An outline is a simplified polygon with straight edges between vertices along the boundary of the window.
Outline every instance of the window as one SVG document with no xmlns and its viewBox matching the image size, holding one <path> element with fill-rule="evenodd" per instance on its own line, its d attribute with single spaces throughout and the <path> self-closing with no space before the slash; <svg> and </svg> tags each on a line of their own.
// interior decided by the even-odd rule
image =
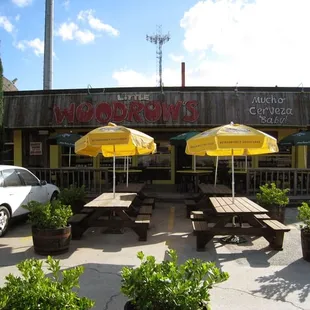
<svg viewBox="0 0 310 310">
<path fill-rule="evenodd" d="M 7 187 L 12 187 L 21 186 L 23 185 L 20 178 L 14 169 L 6 169 L 8 170 L 3 170 L 2 172 L 4 180 L 4 186 Z"/>
<path fill-rule="evenodd" d="M 29 172 L 25 170 L 19 169 L 17 169 L 17 172 L 21 177 L 24 181 L 26 185 L 35 186 L 36 186 L 40 185 L 38 179 L 33 175 Z"/>
</svg>

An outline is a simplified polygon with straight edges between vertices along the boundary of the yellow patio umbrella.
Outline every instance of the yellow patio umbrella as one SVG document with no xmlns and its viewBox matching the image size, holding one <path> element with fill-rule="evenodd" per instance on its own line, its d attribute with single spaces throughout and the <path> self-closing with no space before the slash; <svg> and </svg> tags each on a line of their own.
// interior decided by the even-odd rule
<svg viewBox="0 0 310 310">
<path fill-rule="evenodd" d="M 113 196 L 115 196 L 115 156 L 147 155 L 156 152 L 156 145 L 153 138 L 137 130 L 117 125 L 113 123 L 108 123 L 108 125 L 94 129 L 80 139 L 75 144 L 75 153 L 81 155 L 96 156 L 100 153 L 106 157 L 113 157 Z"/>
<path fill-rule="evenodd" d="M 233 203 L 234 201 L 235 190 L 234 173 L 234 156 L 244 156 L 265 154 L 278 152 L 277 140 L 273 137 L 261 131 L 245 125 L 230 123 L 230 124 L 217 127 L 203 132 L 187 140 L 186 150 L 186 154 L 191 155 L 203 156 L 207 155 L 212 156 L 231 156 L 232 160 L 232 189 Z"/>
</svg>

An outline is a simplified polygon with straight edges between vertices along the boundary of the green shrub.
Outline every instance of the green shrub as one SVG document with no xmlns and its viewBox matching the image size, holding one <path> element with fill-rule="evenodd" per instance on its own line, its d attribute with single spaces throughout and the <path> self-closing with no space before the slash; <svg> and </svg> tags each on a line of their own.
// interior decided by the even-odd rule
<svg viewBox="0 0 310 310">
<path fill-rule="evenodd" d="M 213 262 L 204 262 L 198 259 L 189 259 L 183 264 L 178 265 L 177 260 L 177 254 L 173 249 L 168 252 L 170 259 L 157 264 L 153 255 L 145 257 L 144 252 L 138 252 L 137 256 L 141 262 L 138 268 L 123 267 L 122 272 L 122 281 L 121 292 L 127 296 L 137 309 L 150 310 L 185 310 L 196 310 L 210 308 L 208 304 L 210 297 L 209 291 L 214 284 L 222 282 L 228 279 L 228 273 L 220 271 Z"/>
<path fill-rule="evenodd" d="M 283 207 L 287 205 L 288 205 L 289 201 L 288 194 L 289 190 L 288 188 L 284 189 L 281 189 L 277 187 L 275 183 L 268 184 L 267 182 L 267 184 L 260 186 L 260 192 L 256 194 L 256 196 L 258 203 L 265 207 L 275 205 Z"/>
<path fill-rule="evenodd" d="M 84 266 L 79 266 L 68 270 L 60 271 L 59 260 L 54 260 L 49 255 L 46 261 L 48 266 L 47 269 L 52 273 L 51 277 L 46 276 L 42 268 L 43 262 L 36 259 L 28 259 L 21 262 L 17 266 L 22 276 L 15 276 L 10 274 L 5 278 L 6 280 L 3 288 L 0 288 L 0 309 L 7 310 L 33 310 L 37 309 L 48 310 L 63 310 L 67 309 L 74 310 L 86 310 L 91 309 L 94 305 L 93 301 L 85 297 L 79 297 L 77 293 L 72 290 L 74 287 L 79 288 L 79 279 L 84 270 Z"/>
<path fill-rule="evenodd" d="M 72 184 L 68 187 L 70 188 L 65 188 L 62 190 L 61 190 L 59 196 L 58 194 L 58 199 L 65 205 L 72 205 L 77 201 L 85 202 L 86 195 L 85 186 L 77 187 L 76 185 Z"/>
<path fill-rule="evenodd" d="M 305 230 L 310 233 L 310 209 L 309 205 L 305 202 L 303 202 L 301 206 L 296 209 L 298 209 L 298 213 L 297 218 L 304 223 L 303 224 L 302 226 L 301 224 L 301 228 Z"/>
<path fill-rule="evenodd" d="M 70 206 L 62 204 L 60 200 L 55 200 L 55 201 L 44 204 L 34 201 L 29 202 L 27 205 L 23 206 L 26 209 L 30 211 L 29 216 L 29 220 L 31 224 L 39 229 L 52 229 L 63 228 L 67 226 L 67 221 L 73 214 Z"/>
</svg>

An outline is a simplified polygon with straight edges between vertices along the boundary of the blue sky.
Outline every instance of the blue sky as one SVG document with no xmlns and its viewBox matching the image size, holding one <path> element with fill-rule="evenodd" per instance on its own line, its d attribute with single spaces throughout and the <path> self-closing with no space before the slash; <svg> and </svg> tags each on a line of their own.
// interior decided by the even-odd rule
<svg viewBox="0 0 310 310">
<path fill-rule="evenodd" d="M 171 40 L 164 45 L 163 74 L 164 86 L 179 86 L 181 81 L 180 72 L 180 61 L 186 61 L 186 85 L 195 85 L 240 86 L 297 86 L 301 83 L 305 86 L 310 86 L 309 61 L 310 45 L 307 40 L 310 23 L 308 16 L 310 0 L 258 0 L 254 1 L 240 0 L 199 1 L 195 0 L 112 0 L 55 0 L 53 88 L 84 88 L 88 85 L 94 87 L 141 86 L 156 86 L 156 46 L 146 41 L 145 36 L 156 32 L 156 25 L 162 25 L 163 34 L 170 32 Z M 44 19 L 45 0 L 0 0 L 0 25 L 1 53 L 4 69 L 4 75 L 9 79 L 18 78 L 17 86 L 20 90 L 35 89 L 42 89 L 43 77 Z"/>
</svg>

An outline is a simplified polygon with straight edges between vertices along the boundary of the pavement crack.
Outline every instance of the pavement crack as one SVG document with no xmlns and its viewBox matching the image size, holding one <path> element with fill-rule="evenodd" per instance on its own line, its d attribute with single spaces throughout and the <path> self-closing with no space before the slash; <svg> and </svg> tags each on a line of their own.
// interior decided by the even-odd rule
<svg viewBox="0 0 310 310">
<path fill-rule="evenodd" d="M 274 298 L 269 298 L 262 296 L 257 295 L 254 293 L 249 292 L 241 289 L 233 288 L 224 287 L 214 286 L 215 287 L 219 289 L 226 290 L 231 290 L 247 294 L 248 295 L 252 296 L 256 298 L 264 299 L 268 300 L 281 301 L 290 304 L 297 309 L 302 310 L 307 310 L 307 309 L 300 307 L 296 305 L 292 302 L 285 300 L 278 299 Z"/>
<path fill-rule="evenodd" d="M 114 299 L 115 298 L 121 295 L 123 293 L 118 293 L 113 295 L 112 295 L 106 303 L 103 309 L 104 310 L 108 310 L 110 304 L 110 302 L 111 304 Z"/>
<path fill-rule="evenodd" d="M 119 276 L 117 277 L 121 277 L 121 275 L 119 273 L 115 272 L 111 272 L 101 271 L 96 268 L 88 267 L 84 268 L 90 270 L 97 272 L 101 274 L 114 275 Z"/>
</svg>

